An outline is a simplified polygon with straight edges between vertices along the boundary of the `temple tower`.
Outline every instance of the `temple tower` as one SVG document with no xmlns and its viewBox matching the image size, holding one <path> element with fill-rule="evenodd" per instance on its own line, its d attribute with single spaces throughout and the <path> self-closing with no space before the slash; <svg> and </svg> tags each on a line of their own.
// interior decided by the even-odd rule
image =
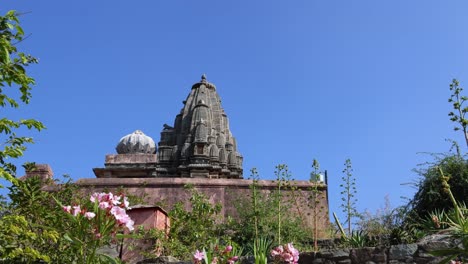
<svg viewBox="0 0 468 264">
<path fill-rule="evenodd" d="M 101 178 L 181 177 L 200 178 L 242 178 L 242 164 L 243 158 L 237 150 L 237 143 L 230 130 L 227 116 L 221 105 L 221 101 L 214 85 L 206 80 L 207 76 L 203 75 L 201 81 L 193 85 L 180 113 L 175 117 L 174 126 L 164 124 L 160 140 L 157 147 L 153 139 L 138 130 L 133 133 L 123 137 L 119 142 L 116 148 L 117 154 L 106 155 L 105 168 L 93 168 L 96 177 Z"/>
<path fill-rule="evenodd" d="M 237 143 L 230 130 L 227 116 L 221 105 L 221 100 L 214 84 L 208 82 L 204 74 L 199 82 L 193 85 L 187 99 L 183 101 L 184 105 L 179 114 L 175 117 L 174 126 L 164 125 L 158 145 L 158 164 L 156 170 L 157 177 L 195 177 L 218 178 L 242 178 L 242 156 L 237 150 Z"/>
</svg>

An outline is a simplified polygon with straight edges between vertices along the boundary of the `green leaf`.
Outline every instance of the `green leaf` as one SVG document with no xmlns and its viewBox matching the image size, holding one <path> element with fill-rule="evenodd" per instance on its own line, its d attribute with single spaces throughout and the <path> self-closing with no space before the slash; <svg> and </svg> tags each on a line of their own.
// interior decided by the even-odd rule
<svg viewBox="0 0 468 264">
<path fill-rule="evenodd" d="M 9 64 L 10 62 L 10 57 L 9 52 L 7 46 L 4 46 L 2 47 L 3 51 L 1 54 L 2 54 L 2 60 L 4 64 Z"/>
<path fill-rule="evenodd" d="M 70 242 L 74 242 L 69 236 L 68 234 L 64 234 L 64 236 L 63 236 L 66 240 Z"/>
</svg>

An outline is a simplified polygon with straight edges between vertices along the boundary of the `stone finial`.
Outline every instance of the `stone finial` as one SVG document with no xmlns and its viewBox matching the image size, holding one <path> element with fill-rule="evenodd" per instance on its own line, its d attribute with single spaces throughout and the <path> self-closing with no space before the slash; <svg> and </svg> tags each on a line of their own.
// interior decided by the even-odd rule
<svg viewBox="0 0 468 264">
<path fill-rule="evenodd" d="M 201 77 L 201 82 L 203 83 L 207 82 L 206 75 L 207 74 L 203 74 Z"/>
</svg>

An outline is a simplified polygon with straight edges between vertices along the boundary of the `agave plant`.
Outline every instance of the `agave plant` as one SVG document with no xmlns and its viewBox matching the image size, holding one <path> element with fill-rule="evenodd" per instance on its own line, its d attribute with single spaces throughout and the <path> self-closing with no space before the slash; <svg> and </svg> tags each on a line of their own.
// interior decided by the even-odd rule
<svg viewBox="0 0 468 264">
<path fill-rule="evenodd" d="M 446 229 L 449 227 L 448 222 L 448 217 L 447 213 L 443 210 L 439 210 L 437 209 L 427 215 L 423 220 L 422 218 L 421 225 L 422 229 L 426 231 L 427 232 L 434 232 Z"/>
<path fill-rule="evenodd" d="M 263 237 L 259 237 L 261 238 L 256 239 L 253 244 L 253 253 L 255 261 L 255 264 L 267 264 L 267 255 L 272 243 L 270 239 Z"/>
<path fill-rule="evenodd" d="M 350 236 L 346 238 L 345 243 L 351 247 L 354 248 L 361 248 L 365 247 L 369 245 L 369 238 L 367 234 L 362 230 L 358 230 L 358 231 L 353 230 L 350 235 Z"/>
<path fill-rule="evenodd" d="M 445 176 L 441 168 L 439 168 L 441 182 L 445 192 L 447 193 L 454 206 L 454 211 L 447 216 L 447 223 L 449 227 L 446 229 L 452 237 L 458 239 L 459 245 L 453 248 L 433 251 L 430 253 L 437 256 L 444 256 L 445 258 L 439 263 L 449 263 L 454 259 L 461 256 L 468 256 L 468 210 L 465 205 L 458 202 L 455 199 L 448 183 L 449 177 Z"/>
</svg>

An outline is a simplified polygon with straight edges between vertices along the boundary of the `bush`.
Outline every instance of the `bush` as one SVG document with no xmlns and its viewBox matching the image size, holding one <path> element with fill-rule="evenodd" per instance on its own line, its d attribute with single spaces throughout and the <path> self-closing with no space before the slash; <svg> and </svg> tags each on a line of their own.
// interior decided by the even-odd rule
<svg viewBox="0 0 468 264">
<path fill-rule="evenodd" d="M 418 170 L 417 171 L 421 177 L 419 181 L 415 185 L 418 190 L 407 206 L 407 223 L 417 223 L 428 217 L 429 213 L 437 211 L 447 211 L 453 208 L 453 206 L 448 195 L 444 191 L 440 180 L 440 176 L 438 168 L 441 168 L 449 177 L 448 183 L 450 184 L 454 196 L 456 200 L 462 203 L 468 203 L 468 162 L 461 155 L 450 153 L 451 154 L 433 155 L 436 159 L 435 162 L 428 164 L 428 167 Z"/>
</svg>

